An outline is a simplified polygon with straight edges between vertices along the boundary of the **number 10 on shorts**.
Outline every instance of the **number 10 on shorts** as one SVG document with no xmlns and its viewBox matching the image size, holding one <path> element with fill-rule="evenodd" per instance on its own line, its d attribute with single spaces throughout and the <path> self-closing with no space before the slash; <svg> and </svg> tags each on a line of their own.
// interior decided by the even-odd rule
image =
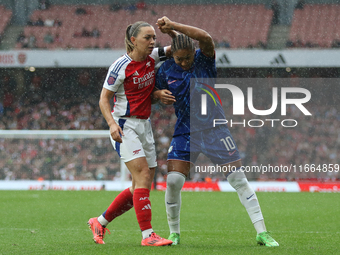
<svg viewBox="0 0 340 255">
<path fill-rule="evenodd" d="M 233 140 L 230 136 L 225 137 L 227 138 L 223 138 L 219 140 L 223 142 L 225 146 L 228 151 L 233 150 L 237 147 L 236 146 Z"/>
</svg>

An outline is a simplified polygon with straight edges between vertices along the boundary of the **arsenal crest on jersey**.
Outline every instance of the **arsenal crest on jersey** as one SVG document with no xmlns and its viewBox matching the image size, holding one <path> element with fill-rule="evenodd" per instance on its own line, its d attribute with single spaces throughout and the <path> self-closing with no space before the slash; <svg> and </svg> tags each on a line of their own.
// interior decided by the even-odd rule
<svg viewBox="0 0 340 255">
<path fill-rule="evenodd" d="M 118 75 L 119 74 L 115 73 L 112 71 L 109 76 L 108 80 L 107 81 L 108 85 L 114 85 L 115 82 Z"/>
</svg>

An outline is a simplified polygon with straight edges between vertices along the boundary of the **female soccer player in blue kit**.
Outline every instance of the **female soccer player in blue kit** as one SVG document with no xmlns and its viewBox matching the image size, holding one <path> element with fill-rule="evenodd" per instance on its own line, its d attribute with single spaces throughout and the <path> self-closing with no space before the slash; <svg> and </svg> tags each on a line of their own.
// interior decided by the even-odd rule
<svg viewBox="0 0 340 255">
<path fill-rule="evenodd" d="M 257 232 L 256 240 L 259 244 L 267 246 L 280 246 L 270 235 L 266 229 L 263 217 L 256 194 L 249 184 L 245 175 L 241 170 L 241 159 L 235 142 L 232 137 L 226 124 L 212 127 L 212 119 L 226 119 L 222 106 L 219 102 L 215 103 L 211 98 L 207 96 L 207 109 L 211 109 L 203 119 L 200 113 L 201 109 L 200 102 L 200 95 L 205 91 L 214 92 L 213 86 L 207 84 L 216 77 L 215 53 L 213 40 L 207 32 L 201 29 L 171 21 L 166 16 L 157 21 L 158 27 L 163 33 L 169 33 L 180 32 L 172 39 L 171 50 L 174 58 L 165 61 L 159 69 L 156 78 L 156 86 L 158 90 L 153 93 L 153 97 L 166 104 L 174 104 L 177 121 L 168 154 L 168 166 L 167 187 L 165 197 L 166 210 L 170 232 L 169 239 L 173 241 L 173 245 L 180 244 L 180 220 L 181 190 L 191 167 L 195 162 L 200 153 L 205 154 L 213 163 L 230 170 L 226 177 L 230 184 L 237 192 L 240 200 L 246 209 L 251 220 Z M 199 41 L 199 49 L 195 50 L 192 39 Z"/>
</svg>

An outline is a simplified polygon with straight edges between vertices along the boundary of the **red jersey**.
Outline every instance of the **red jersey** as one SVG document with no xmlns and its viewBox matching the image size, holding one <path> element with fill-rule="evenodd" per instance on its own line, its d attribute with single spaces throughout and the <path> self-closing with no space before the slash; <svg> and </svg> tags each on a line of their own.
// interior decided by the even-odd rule
<svg viewBox="0 0 340 255">
<path fill-rule="evenodd" d="M 164 50 L 162 49 L 155 48 L 149 56 L 143 61 L 138 62 L 133 60 L 126 54 L 115 61 L 109 68 L 103 87 L 115 93 L 115 101 L 113 111 L 113 115 L 117 117 L 126 117 L 135 116 L 139 118 L 149 118 L 151 111 L 151 94 L 155 85 L 155 67 L 160 60 L 165 57 Z"/>
</svg>

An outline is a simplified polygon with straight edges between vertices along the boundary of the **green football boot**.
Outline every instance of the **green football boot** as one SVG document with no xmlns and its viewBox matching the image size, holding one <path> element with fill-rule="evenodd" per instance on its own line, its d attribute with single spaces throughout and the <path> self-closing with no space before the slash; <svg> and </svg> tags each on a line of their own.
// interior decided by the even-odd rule
<svg viewBox="0 0 340 255">
<path fill-rule="evenodd" d="M 258 234 L 257 233 L 256 239 L 257 243 L 261 245 L 264 245 L 268 247 L 275 247 L 280 245 L 270 236 L 269 232 L 266 231 Z"/>
<path fill-rule="evenodd" d="M 172 245 L 176 245 L 180 244 L 180 234 L 176 233 L 171 233 L 169 237 L 168 236 L 168 240 L 169 240 L 173 241 Z"/>
</svg>

